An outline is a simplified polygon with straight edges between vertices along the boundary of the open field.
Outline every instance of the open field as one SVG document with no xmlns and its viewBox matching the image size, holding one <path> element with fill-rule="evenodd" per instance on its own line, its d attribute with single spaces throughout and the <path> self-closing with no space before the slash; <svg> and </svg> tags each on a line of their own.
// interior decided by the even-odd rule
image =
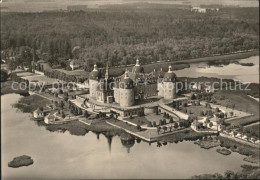
<svg viewBox="0 0 260 180">
<path fill-rule="evenodd" d="M 69 71 L 62 69 L 53 69 L 58 71 L 64 73 L 67 75 L 82 76 L 88 76 L 89 72 L 87 72 L 84 70 L 79 70 Z"/>
<path fill-rule="evenodd" d="M 227 61 L 234 60 L 248 58 L 248 57 L 255 56 L 259 55 L 259 50 L 255 50 L 253 51 L 245 52 L 230 54 L 215 56 L 210 57 L 206 57 L 191 59 L 183 60 L 175 62 L 178 63 L 191 63 L 202 62 L 219 61 L 224 61 L 229 60 Z"/>
<path fill-rule="evenodd" d="M 178 141 L 189 140 L 195 140 L 200 139 L 205 136 L 212 135 L 214 135 L 214 133 L 199 133 L 194 131 L 190 128 L 188 128 L 188 129 L 182 132 L 180 132 L 170 135 L 164 136 L 158 139 L 161 141 L 170 142 L 170 143 L 175 142 L 177 143 Z"/>
<path fill-rule="evenodd" d="M 19 89 L 17 90 L 13 89 L 12 86 L 13 81 L 9 80 L 5 82 L 1 82 L 1 95 L 14 93 L 19 94 L 23 94 L 28 95 L 28 91 L 26 90 L 19 90 Z"/>
<path fill-rule="evenodd" d="M 215 97 L 217 100 L 217 104 L 218 102 L 221 106 L 225 106 L 231 108 L 235 104 L 234 109 L 241 111 L 247 112 L 255 115 L 252 116 L 228 121 L 231 125 L 245 125 L 250 123 L 259 121 L 259 103 L 253 99 L 252 99 L 245 94 L 244 92 L 238 91 L 228 91 L 224 90 L 216 93 L 212 96 Z"/>
<path fill-rule="evenodd" d="M 16 73 L 18 77 L 22 77 L 31 76 L 40 75 L 38 74 L 37 74 L 29 72 L 23 71 L 25 72 L 22 72 Z"/>
<path fill-rule="evenodd" d="M 256 98 L 259 98 L 259 88 L 260 90 L 259 84 L 253 83 L 251 83 L 248 87 L 249 90 L 247 91 L 245 91 L 245 93 L 252 96 Z M 244 88 L 248 85 L 242 85 L 242 88 Z"/>
<path fill-rule="evenodd" d="M 250 126 L 244 127 L 245 131 L 249 131 L 253 132 L 253 134 L 259 138 L 260 138 L 260 124 L 255 124 Z"/>
<path fill-rule="evenodd" d="M 28 96 L 22 97 L 15 105 L 14 103 L 14 107 L 15 107 L 23 111 L 24 112 L 32 112 L 38 108 L 43 107 L 44 107 L 51 102 L 45 98 L 42 97 L 37 95 L 30 95 L 32 96 Z"/>
<path fill-rule="evenodd" d="M 22 78 L 31 82 L 32 81 L 41 83 L 50 84 L 58 82 L 59 81 L 53 78 L 50 78 L 44 75 L 36 75 L 34 76 L 30 76 L 22 77 Z"/>
<path fill-rule="evenodd" d="M 227 147 L 225 148 L 230 149 L 234 152 L 237 152 L 244 155 L 249 156 L 255 157 L 255 158 L 259 159 L 260 155 L 259 153 L 260 153 L 258 148 L 253 147 L 246 144 L 241 143 L 234 140 L 229 139 L 221 136 L 218 136 L 219 141 L 220 139 L 221 145 L 219 146 L 223 147 Z"/>
<path fill-rule="evenodd" d="M 197 106 L 191 105 L 192 106 L 188 106 L 183 109 L 187 109 L 187 113 L 191 116 L 201 116 L 201 111 L 205 111 L 204 112 L 207 110 L 210 110 L 205 107 L 206 106 L 201 105 Z M 213 112 L 215 111 L 213 110 L 212 110 Z"/>
</svg>

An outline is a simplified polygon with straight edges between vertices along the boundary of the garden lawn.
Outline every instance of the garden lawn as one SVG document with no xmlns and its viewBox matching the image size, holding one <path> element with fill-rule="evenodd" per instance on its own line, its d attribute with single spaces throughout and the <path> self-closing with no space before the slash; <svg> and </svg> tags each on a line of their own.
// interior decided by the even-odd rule
<svg viewBox="0 0 260 180">
<path fill-rule="evenodd" d="M 232 105 L 235 104 L 234 110 L 235 109 L 253 114 L 253 116 L 245 117 L 228 121 L 231 125 L 245 125 L 250 123 L 259 121 L 259 102 L 258 102 L 253 99 L 249 97 L 248 97 L 246 93 L 242 91 L 228 91 L 225 90 L 217 92 L 212 96 L 216 98 L 218 104 L 232 108 Z"/>
<path fill-rule="evenodd" d="M 44 107 L 51 102 L 47 99 L 42 97 L 35 94 L 36 95 L 27 96 L 23 97 L 15 104 L 14 105 L 15 107 L 20 109 L 24 112 L 32 112 L 38 108 L 43 107 Z"/>
</svg>

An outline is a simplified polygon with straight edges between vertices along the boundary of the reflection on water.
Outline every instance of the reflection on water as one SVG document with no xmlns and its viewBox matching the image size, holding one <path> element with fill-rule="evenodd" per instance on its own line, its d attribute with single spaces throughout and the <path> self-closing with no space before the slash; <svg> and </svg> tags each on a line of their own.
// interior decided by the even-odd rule
<svg viewBox="0 0 260 180">
<path fill-rule="evenodd" d="M 243 160 L 244 156 L 237 153 L 233 153 L 227 157 L 216 153 L 216 148 L 208 150 L 203 149 L 196 145 L 191 141 L 187 141 L 176 143 L 159 143 L 161 144 L 153 143 L 149 144 L 138 139 L 128 142 L 124 142 L 117 136 L 106 136 L 101 134 L 90 132 L 83 136 L 79 136 L 71 135 L 68 131 L 61 133 L 48 131 L 43 125 L 38 126 L 35 121 L 30 120 L 30 114 L 17 111 L 10 105 L 18 101 L 20 95 L 3 95 L 1 99 L 2 107 L 2 111 L 1 115 L 2 119 L 2 171 L 4 179 L 8 178 L 13 179 L 38 179 L 42 177 L 49 179 L 62 179 L 111 178 L 188 178 L 196 174 L 211 173 L 217 172 L 222 173 L 228 169 L 235 171 L 241 170 L 240 165 L 245 163 Z M 10 160 L 19 155 L 28 155 L 32 157 L 34 161 L 34 165 L 15 169 L 9 168 L 7 165 Z"/>
<path fill-rule="evenodd" d="M 190 68 L 186 68 L 181 70 L 176 70 L 175 72 L 177 76 L 182 77 L 214 77 L 218 78 L 227 79 L 241 80 L 242 82 L 246 82 L 259 83 L 259 56 L 252 56 L 252 57 L 244 59 L 231 61 L 214 61 L 208 62 L 194 63 L 190 64 Z M 252 63 L 255 65 L 251 66 L 243 66 L 239 63 Z"/>
</svg>

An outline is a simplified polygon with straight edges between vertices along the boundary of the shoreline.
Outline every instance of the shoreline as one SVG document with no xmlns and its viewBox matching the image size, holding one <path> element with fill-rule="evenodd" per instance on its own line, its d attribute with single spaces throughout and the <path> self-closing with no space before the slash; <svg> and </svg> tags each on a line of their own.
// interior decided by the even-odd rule
<svg viewBox="0 0 260 180">
<path fill-rule="evenodd" d="M 189 59 L 177 61 L 173 61 L 177 64 L 188 63 L 196 63 L 203 62 L 220 61 L 229 61 L 237 59 L 241 59 L 248 58 L 254 56 L 259 56 L 259 50 L 252 50 L 254 51 L 244 52 L 236 53 L 232 54 L 228 54 L 215 56 L 204 57 L 193 59 Z"/>
<path fill-rule="evenodd" d="M 142 65 L 144 68 L 145 69 L 149 69 L 149 71 L 145 73 L 148 73 L 153 71 L 153 69 L 155 69 L 159 70 L 158 67 L 158 66 L 162 66 L 163 69 L 167 71 L 168 69 L 168 64 L 177 65 L 177 67 L 175 66 L 173 67 L 175 71 L 177 70 L 181 70 L 187 68 L 188 68 L 189 64 L 205 62 L 220 61 L 227 61 L 238 60 L 251 57 L 254 56 L 259 56 L 259 50 L 254 50 L 252 51 L 242 52 L 230 54 L 220 55 L 214 56 L 202 57 L 193 59 L 189 59 L 170 61 L 165 61 L 150 63 L 146 64 L 142 64 Z M 109 71 L 123 71 L 127 68 L 128 70 L 134 66 L 134 64 L 130 64 L 132 65 L 116 66 L 110 67 Z M 100 68 L 103 69 L 105 68 Z"/>
</svg>

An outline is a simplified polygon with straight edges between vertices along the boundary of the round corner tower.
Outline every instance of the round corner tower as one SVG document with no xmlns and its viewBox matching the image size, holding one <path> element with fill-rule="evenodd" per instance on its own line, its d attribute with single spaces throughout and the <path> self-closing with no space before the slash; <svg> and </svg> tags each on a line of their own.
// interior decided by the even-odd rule
<svg viewBox="0 0 260 180">
<path fill-rule="evenodd" d="M 163 83 L 164 92 L 163 94 L 165 99 L 172 99 L 176 98 L 177 94 L 176 96 L 176 75 L 172 70 L 170 65 L 169 68 L 169 69 L 167 73 L 166 72 L 164 76 Z"/>
<path fill-rule="evenodd" d="M 134 105 L 134 83 L 132 79 L 131 80 L 129 76 L 128 75 L 128 71 L 125 72 L 125 76 L 124 78 L 120 83 L 120 106 L 124 107 L 128 107 Z"/>
<path fill-rule="evenodd" d="M 98 69 L 97 70 L 97 66 L 95 63 L 93 71 L 90 73 L 89 80 L 89 91 L 90 97 L 96 97 L 96 90 L 98 86 L 98 85 L 101 75 Z"/>
</svg>

